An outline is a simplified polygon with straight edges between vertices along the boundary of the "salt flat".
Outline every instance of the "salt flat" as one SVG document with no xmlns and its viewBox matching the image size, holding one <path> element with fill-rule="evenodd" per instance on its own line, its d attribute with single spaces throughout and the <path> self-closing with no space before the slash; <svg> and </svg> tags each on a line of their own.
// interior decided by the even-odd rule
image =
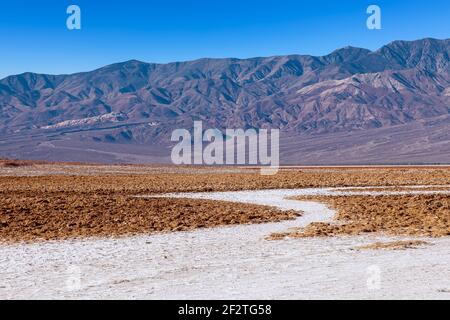
<svg viewBox="0 0 450 320">
<path fill-rule="evenodd" d="M 283 198 L 293 196 L 337 193 L 335 189 L 319 189 L 276 190 L 181 194 L 173 194 L 168 196 L 223 200 L 274 206 L 282 209 L 303 211 L 303 216 L 293 221 L 256 225 L 244 225 L 192 231 L 139 236 L 116 239 L 87 239 L 29 244 L 3 245 L 0 249 L 0 268 L 1 272 L 0 299 L 54 299 L 59 298 L 82 299 L 256 299 L 378 299 L 450 299 L 450 238 L 426 239 L 431 245 L 412 250 L 396 251 L 371 250 L 367 251 L 354 250 L 354 247 L 375 242 L 408 239 L 403 237 L 368 236 L 302 239 L 289 239 L 278 241 L 269 241 L 264 238 L 274 232 L 285 231 L 290 228 L 304 226 L 313 221 L 330 221 L 335 213 L 319 203 L 288 200 Z"/>
</svg>

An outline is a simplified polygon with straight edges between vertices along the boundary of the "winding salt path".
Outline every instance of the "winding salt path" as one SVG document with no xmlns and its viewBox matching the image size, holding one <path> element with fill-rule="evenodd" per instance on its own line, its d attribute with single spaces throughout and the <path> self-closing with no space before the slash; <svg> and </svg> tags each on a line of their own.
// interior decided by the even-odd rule
<svg viewBox="0 0 450 320">
<path fill-rule="evenodd" d="M 281 241 L 268 241 L 263 239 L 270 233 L 284 231 L 292 227 L 300 227 L 314 221 L 330 221 L 335 213 L 319 203 L 288 200 L 284 198 L 298 195 L 363 194 L 403 194 L 395 191 L 367 192 L 363 190 L 356 192 L 338 191 L 343 189 L 323 188 L 319 189 L 273 190 L 163 195 L 173 197 L 222 200 L 273 206 L 285 210 L 300 210 L 304 214 L 296 220 L 256 225 L 243 225 L 174 233 L 147 235 L 118 239 L 95 239 L 0 246 L 0 299 L 106 298 L 117 299 L 301 299 L 317 298 L 328 299 L 372 298 L 450 299 L 450 239 L 439 239 L 429 240 L 433 245 L 414 250 L 400 251 L 354 251 L 353 247 L 380 241 L 398 240 L 403 238 L 373 236 L 320 239 L 288 239 Z M 430 192 L 448 194 L 444 191 L 410 191 L 415 192 Z"/>
<path fill-rule="evenodd" d="M 258 226 L 254 225 L 243 226 L 249 228 L 249 232 L 259 237 L 264 237 L 273 232 L 284 231 L 288 228 L 297 227 L 303 227 L 312 222 L 324 222 L 331 221 L 335 215 L 335 211 L 330 209 L 325 205 L 317 202 L 290 200 L 289 197 L 322 194 L 331 194 L 335 189 L 298 189 L 290 190 L 281 189 L 277 190 L 264 190 L 244 191 L 222 192 L 188 193 L 171 193 L 158 196 L 146 196 L 149 198 L 159 197 L 170 198 L 185 198 L 224 201 L 269 206 L 284 210 L 294 210 L 302 213 L 302 216 L 294 220 L 266 224 Z M 256 229 L 260 229 L 264 234 L 256 233 Z"/>
</svg>

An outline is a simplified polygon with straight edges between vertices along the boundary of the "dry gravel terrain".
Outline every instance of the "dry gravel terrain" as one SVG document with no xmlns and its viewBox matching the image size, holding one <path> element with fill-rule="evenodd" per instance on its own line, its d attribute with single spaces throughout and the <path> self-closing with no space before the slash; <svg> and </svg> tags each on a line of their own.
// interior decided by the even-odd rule
<svg viewBox="0 0 450 320">
<path fill-rule="evenodd" d="M 281 169 L 276 176 L 260 176 L 258 168 L 237 168 L 135 166 L 123 165 L 111 166 L 33 162 L 0 160 L 0 241 L 23 241 L 58 239 L 92 236 L 113 236 L 166 231 L 183 231 L 199 228 L 233 224 L 270 222 L 294 218 L 298 213 L 280 211 L 270 207 L 244 204 L 237 206 L 231 203 L 202 200 L 172 199 L 143 199 L 135 196 L 181 192 L 199 192 L 330 187 L 394 186 L 391 190 L 403 190 L 402 186 L 427 185 L 433 186 L 450 184 L 450 169 L 446 167 L 375 167 L 319 168 L 297 167 Z M 407 235 L 445 236 L 450 234 L 450 198 L 445 195 L 406 196 L 311 197 L 302 199 L 324 202 L 337 211 L 337 223 L 313 223 L 304 230 L 288 233 L 292 237 L 323 236 L 380 232 Z M 274 235 L 275 239 L 285 235 Z"/>
<path fill-rule="evenodd" d="M 403 241 L 381 242 L 377 242 L 372 244 L 361 246 L 354 248 L 357 250 L 397 250 L 416 249 L 422 246 L 430 245 L 429 244 L 429 243 L 425 241 L 419 240 L 405 240 Z"/>
<path fill-rule="evenodd" d="M 0 243 L 0 267 L 1 271 L 0 298 L 7 299 L 311 299 L 448 299 L 450 290 L 449 273 L 450 239 L 447 235 L 450 206 L 449 197 L 450 169 L 446 167 L 423 167 L 283 168 L 276 177 L 259 176 L 259 170 L 250 168 L 208 168 L 144 166 L 109 166 L 20 162 L 0 163 Z M 379 278 L 374 287 L 371 280 L 374 274 Z"/>
<path fill-rule="evenodd" d="M 450 199 L 449 195 L 428 194 L 426 195 L 407 195 L 351 196 L 322 196 L 296 197 L 297 200 L 317 201 L 322 203 L 326 203 L 337 212 L 336 221 L 324 223 L 323 222 L 313 223 L 301 230 L 271 236 L 279 239 L 285 236 L 296 238 L 304 237 L 350 235 L 357 235 L 371 233 L 383 233 L 393 235 L 403 235 L 433 237 L 450 236 Z"/>
<path fill-rule="evenodd" d="M 18 241 L 49 240 L 57 240 L 81 237 L 101 236 L 106 237 L 170 231 L 184 231 L 201 228 L 240 224 L 276 222 L 282 220 L 295 218 L 299 215 L 295 212 L 275 210 L 269 207 L 245 204 L 238 206 L 228 202 L 180 199 L 149 199 L 130 197 L 112 193 L 50 192 L 24 192 L 10 193 L 2 192 L 0 198 L 1 216 L 0 221 L 1 241 L 11 242 Z"/>
</svg>

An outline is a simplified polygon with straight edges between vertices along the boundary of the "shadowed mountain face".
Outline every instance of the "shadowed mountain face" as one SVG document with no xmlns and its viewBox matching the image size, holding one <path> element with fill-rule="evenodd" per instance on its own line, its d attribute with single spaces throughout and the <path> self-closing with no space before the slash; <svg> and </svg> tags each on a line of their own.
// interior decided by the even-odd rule
<svg viewBox="0 0 450 320">
<path fill-rule="evenodd" d="M 191 129 L 195 120 L 203 120 L 204 127 L 229 128 L 277 128 L 281 130 L 281 163 L 322 164 L 450 162 L 450 40 L 425 39 L 411 42 L 396 41 L 374 52 L 359 48 L 347 47 L 322 57 L 296 55 L 246 59 L 203 59 L 194 61 L 165 64 L 150 64 L 133 60 L 108 66 L 91 72 L 57 76 L 27 73 L 0 80 L 0 156 L 7 157 L 75 161 L 129 162 L 165 162 L 170 152 L 170 135 L 174 128 Z"/>
</svg>

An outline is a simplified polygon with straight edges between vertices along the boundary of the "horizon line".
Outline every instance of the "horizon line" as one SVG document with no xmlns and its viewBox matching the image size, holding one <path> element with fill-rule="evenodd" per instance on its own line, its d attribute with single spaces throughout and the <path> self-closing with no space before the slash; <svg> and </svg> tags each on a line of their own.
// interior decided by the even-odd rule
<svg viewBox="0 0 450 320">
<path fill-rule="evenodd" d="M 152 62 L 148 62 L 141 60 L 132 58 L 128 60 L 121 61 L 103 65 L 97 68 L 91 69 L 86 71 L 82 71 L 70 73 L 62 73 L 58 74 L 44 73 L 29 71 L 24 72 L 16 74 L 12 74 L 2 78 L 0 78 L 0 82 L 10 77 L 12 77 L 30 74 L 46 76 L 68 76 L 80 74 L 88 73 L 92 72 L 115 65 L 128 63 L 129 62 L 137 62 L 145 64 L 156 65 L 167 65 L 179 63 L 186 63 L 199 61 L 204 60 L 242 60 L 263 59 L 294 56 L 315 57 L 319 58 L 328 56 L 338 51 L 349 48 L 364 50 L 368 51 L 371 53 L 377 52 L 383 48 L 397 42 L 415 42 L 428 40 L 441 41 L 449 41 L 450 38 L 442 38 L 442 39 L 430 37 L 426 37 L 413 40 L 394 40 L 386 44 L 375 50 L 371 50 L 366 48 L 361 47 L 357 47 L 349 45 L 342 47 L 336 49 L 326 54 L 322 55 L 301 54 L 295 53 L 278 55 L 264 56 L 256 56 L 243 58 L 231 57 L 216 57 L 218 58 L 210 57 L 203 57 L 195 59 L 190 60 L 174 61 L 164 63 Z"/>
</svg>

